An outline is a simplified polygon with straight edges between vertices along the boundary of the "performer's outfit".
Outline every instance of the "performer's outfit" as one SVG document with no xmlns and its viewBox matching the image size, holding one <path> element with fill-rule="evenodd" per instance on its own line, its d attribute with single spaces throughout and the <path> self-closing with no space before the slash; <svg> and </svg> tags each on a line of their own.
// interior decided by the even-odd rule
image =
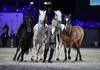
<svg viewBox="0 0 100 70">
<path fill-rule="evenodd" d="M 47 54 L 50 48 L 50 53 L 49 57 L 48 62 L 51 62 L 54 52 L 54 50 L 56 47 L 56 38 L 57 32 L 55 27 L 50 26 L 47 30 L 46 33 L 46 39 L 47 37 L 45 44 L 44 57 L 43 63 L 44 62 L 45 62 L 47 55 Z"/>
</svg>

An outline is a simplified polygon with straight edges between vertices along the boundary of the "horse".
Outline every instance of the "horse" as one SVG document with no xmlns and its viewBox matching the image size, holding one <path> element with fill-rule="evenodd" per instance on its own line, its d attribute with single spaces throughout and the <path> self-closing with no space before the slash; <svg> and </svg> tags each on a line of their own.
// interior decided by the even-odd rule
<svg viewBox="0 0 100 70">
<path fill-rule="evenodd" d="M 32 47 L 36 49 L 34 49 L 34 53 L 32 54 L 34 54 L 31 58 L 32 62 L 34 60 L 38 60 L 36 61 L 41 60 L 43 59 L 43 53 L 44 47 L 43 46 L 45 38 L 45 32 L 46 28 L 48 25 L 46 23 L 46 17 L 47 19 L 46 15 L 46 11 L 44 10 L 39 10 L 39 18 L 38 22 L 33 28 L 34 34 L 33 39 L 33 43 L 34 47 Z"/>
<path fill-rule="evenodd" d="M 54 18 L 58 21 L 57 28 L 58 31 L 57 36 L 57 42 L 55 55 L 57 56 L 56 58 L 57 62 L 59 60 L 60 50 L 60 49 L 62 45 L 61 32 L 62 31 L 64 30 L 65 26 L 66 25 L 62 24 L 62 14 L 60 10 L 56 10 L 58 11 L 54 11 L 55 14 Z"/>
<path fill-rule="evenodd" d="M 76 62 L 78 60 L 78 56 L 79 56 L 79 60 L 82 60 L 82 58 L 81 54 L 80 49 L 84 36 L 84 31 L 82 27 L 78 26 L 77 25 L 73 26 L 68 22 L 69 18 L 70 17 L 66 18 L 65 19 L 67 26 L 68 24 L 70 25 L 65 27 L 67 28 L 64 28 L 64 29 L 61 33 L 62 42 L 64 46 L 65 59 L 63 60 L 66 61 L 67 59 L 67 49 L 66 49 L 69 45 L 68 56 L 69 61 L 71 58 L 70 54 L 71 50 L 71 47 L 75 47 L 73 48 L 77 49 L 77 54 L 75 60 Z M 70 26 L 70 27 L 69 28 L 69 26 Z"/>
<path fill-rule="evenodd" d="M 17 61 L 19 60 L 19 61 L 23 61 L 24 60 L 24 54 L 29 52 L 29 48 L 31 48 L 32 47 L 32 36 L 33 36 L 32 27 L 34 26 L 32 25 L 31 20 L 32 18 L 28 16 L 26 16 L 25 21 L 21 25 L 19 28 L 18 32 L 17 31 L 16 37 L 18 41 L 17 42 L 18 45 L 17 45 L 18 46 L 15 55 L 14 55 L 13 60 L 16 60 L 16 58 L 17 58 Z M 18 53 L 21 50 L 21 52 L 19 53 L 19 56 Z M 18 57 L 17 57 L 18 54 Z M 20 59 L 20 60 L 19 60 Z"/>
</svg>

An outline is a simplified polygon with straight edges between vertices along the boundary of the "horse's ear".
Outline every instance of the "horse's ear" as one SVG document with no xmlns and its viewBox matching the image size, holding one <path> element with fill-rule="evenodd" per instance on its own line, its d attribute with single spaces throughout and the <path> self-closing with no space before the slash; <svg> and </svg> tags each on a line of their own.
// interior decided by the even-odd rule
<svg viewBox="0 0 100 70">
<path fill-rule="evenodd" d="M 44 13 L 46 13 L 46 10 L 44 10 Z"/>
<path fill-rule="evenodd" d="M 43 10 L 39 10 L 39 15 L 42 11 Z"/>
<path fill-rule="evenodd" d="M 41 11 L 40 9 L 39 12 Z"/>
<path fill-rule="evenodd" d="M 69 19 L 68 20 L 68 15 L 64 15 L 64 20 L 68 21 Z"/>
<path fill-rule="evenodd" d="M 54 11 L 55 15 L 57 11 Z"/>
<path fill-rule="evenodd" d="M 69 19 L 71 16 L 71 14 L 69 14 L 68 17 Z"/>
</svg>

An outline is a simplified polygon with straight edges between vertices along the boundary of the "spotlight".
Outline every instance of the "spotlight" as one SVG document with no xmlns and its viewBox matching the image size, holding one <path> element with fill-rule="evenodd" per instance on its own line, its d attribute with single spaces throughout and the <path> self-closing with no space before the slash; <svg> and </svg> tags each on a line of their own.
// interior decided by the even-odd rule
<svg viewBox="0 0 100 70">
<path fill-rule="evenodd" d="M 35 2 L 30 2 L 31 5 L 35 4 L 33 3 Z"/>
<path fill-rule="evenodd" d="M 50 5 L 52 3 L 50 2 L 44 2 L 44 5 Z"/>
<path fill-rule="evenodd" d="M 44 2 L 45 5 L 49 4 L 47 3 L 49 2 Z"/>
</svg>

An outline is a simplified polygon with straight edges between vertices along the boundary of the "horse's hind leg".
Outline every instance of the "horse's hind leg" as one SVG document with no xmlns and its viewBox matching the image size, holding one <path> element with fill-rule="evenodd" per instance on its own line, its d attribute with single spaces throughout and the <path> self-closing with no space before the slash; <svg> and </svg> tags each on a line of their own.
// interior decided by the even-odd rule
<svg viewBox="0 0 100 70">
<path fill-rule="evenodd" d="M 77 50 L 77 52 L 75 60 L 76 62 L 78 59 L 78 48 L 76 48 Z"/>
<path fill-rule="evenodd" d="M 78 51 L 80 60 L 79 58 L 79 60 L 82 61 L 82 56 L 81 55 L 80 48 L 83 40 L 84 34 L 83 34 L 79 41 L 79 48 Z"/>
<path fill-rule="evenodd" d="M 16 52 L 13 58 L 13 61 L 17 60 L 16 59 L 16 57 L 19 51 L 20 51 L 20 47 L 18 47 Z"/>
<path fill-rule="evenodd" d="M 75 43 L 75 47 L 77 51 L 76 57 L 75 60 L 76 62 L 78 60 L 79 48 L 77 43 Z"/>
<path fill-rule="evenodd" d="M 78 48 L 79 60 L 82 61 L 81 53 L 80 52 L 80 48 Z"/>
</svg>

